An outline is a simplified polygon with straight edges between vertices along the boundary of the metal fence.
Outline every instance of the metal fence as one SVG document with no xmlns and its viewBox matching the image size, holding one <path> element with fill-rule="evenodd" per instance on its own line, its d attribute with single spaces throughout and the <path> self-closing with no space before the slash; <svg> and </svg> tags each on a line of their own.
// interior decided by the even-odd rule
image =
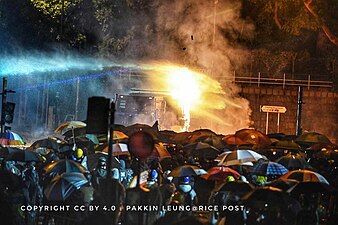
<svg viewBox="0 0 338 225">
<path fill-rule="evenodd" d="M 235 83 L 242 84 L 250 84 L 259 87 L 262 85 L 272 85 L 281 86 L 284 88 L 283 89 L 288 86 L 301 86 L 306 88 L 309 89 L 312 87 L 333 89 L 334 87 L 334 82 L 315 79 L 314 78 L 313 80 L 311 75 L 304 76 L 301 78 L 294 79 L 290 78 L 285 73 L 281 76 L 277 77 L 269 77 L 265 74 L 258 73 L 256 76 L 248 76 L 238 75 L 234 72 L 232 77 L 218 77 L 218 79 L 216 80 L 223 81 L 231 81 Z"/>
</svg>

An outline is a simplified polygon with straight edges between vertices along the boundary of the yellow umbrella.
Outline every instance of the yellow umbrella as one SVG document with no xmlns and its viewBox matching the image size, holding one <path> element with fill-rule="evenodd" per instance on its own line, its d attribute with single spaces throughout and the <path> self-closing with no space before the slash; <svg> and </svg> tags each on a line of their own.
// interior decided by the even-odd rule
<svg viewBox="0 0 338 225">
<path fill-rule="evenodd" d="M 114 141 L 118 140 L 127 139 L 128 137 L 126 134 L 120 131 L 113 131 L 113 139 Z"/>
<path fill-rule="evenodd" d="M 74 144 L 74 149 L 76 146 L 75 141 L 75 137 L 74 128 L 81 128 L 86 127 L 86 123 L 85 123 L 81 121 L 68 121 L 58 126 L 55 130 L 55 132 L 60 132 L 65 129 L 70 128 L 72 131 L 73 140 Z"/>
<path fill-rule="evenodd" d="M 79 128 L 86 127 L 86 123 L 85 123 L 81 121 L 69 121 L 67 122 L 66 122 L 58 126 L 55 130 L 56 134 L 58 132 L 60 132 L 65 129 L 70 128 L 70 129 Z"/>
</svg>

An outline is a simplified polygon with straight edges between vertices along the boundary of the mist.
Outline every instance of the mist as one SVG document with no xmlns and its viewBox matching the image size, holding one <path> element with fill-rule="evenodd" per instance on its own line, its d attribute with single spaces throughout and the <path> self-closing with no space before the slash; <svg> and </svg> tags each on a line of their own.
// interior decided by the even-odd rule
<svg viewBox="0 0 338 225">
<path fill-rule="evenodd" d="M 127 30 L 132 33 L 127 44 L 117 56 L 112 57 L 100 52 L 95 56 L 56 50 L 52 52 L 27 51 L 23 50 L 18 54 L 2 55 L 0 61 L 0 74 L 9 78 L 8 82 L 9 88 L 18 92 L 8 96 L 8 101 L 13 101 L 17 103 L 14 122 L 12 127 L 21 130 L 27 130 L 31 129 L 39 133 L 53 130 L 57 122 L 62 122 L 67 119 L 67 114 L 78 120 L 86 120 L 87 98 L 93 96 L 103 96 L 114 99 L 117 94 L 128 94 L 132 88 L 160 90 L 157 77 L 161 75 L 152 68 L 166 64 L 171 64 L 188 68 L 203 75 L 204 83 L 209 83 L 208 89 L 202 97 L 203 103 L 191 111 L 191 130 L 202 128 L 207 128 L 219 133 L 228 134 L 251 125 L 250 117 L 251 111 L 247 100 L 239 96 L 239 91 L 237 87 L 232 81 L 233 71 L 241 67 L 246 60 L 247 50 L 240 46 L 237 40 L 244 37 L 249 39 L 254 29 L 252 24 L 240 18 L 241 5 L 237 1 L 223 0 L 216 1 L 194 0 L 180 0 L 164 1 L 152 0 L 149 8 L 137 15 L 129 13 L 122 15 L 120 20 L 126 22 L 111 21 L 105 32 L 94 34 L 99 37 L 103 37 L 110 33 L 114 39 L 114 30 L 120 31 Z M 48 118 L 48 110 L 56 110 L 59 109 L 57 118 Z M 48 120 L 55 121 L 52 127 L 47 124 Z M 77 97 L 79 101 L 76 110 L 76 101 Z M 173 120 L 178 119 L 173 116 Z"/>
<path fill-rule="evenodd" d="M 170 63 L 176 64 L 205 74 L 206 82 L 215 81 L 210 87 L 209 91 L 214 88 L 214 92 L 205 97 L 205 104 L 201 105 L 199 109 L 194 109 L 192 113 L 191 129 L 208 128 L 220 133 L 226 134 L 235 132 L 236 130 L 247 127 L 251 125 L 250 117 L 251 111 L 247 100 L 239 96 L 239 92 L 238 88 L 232 81 L 234 70 L 239 69 L 246 61 L 248 51 L 238 44 L 238 38 L 249 38 L 253 35 L 254 26 L 248 22 L 240 18 L 241 4 L 237 1 L 233 1 L 225 0 L 221 1 L 189 0 L 177 0 L 175 1 L 157 1 L 156 10 L 154 15 L 149 15 L 154 18 L 150 24 L 148 16 L 141 26 L 153 31 L 153 36 L 147 37 L 138 32 L 143 39 L 134 38 L 131 42 L 126 50 L 126 54 L 133 51 L 128 49 L 139 49 L 145 57 L 147 63 L 152 60 L 162 61 L 154 65 Z M 157 81 L 156 76 L 160 76 L 158 72 L 154 72 L 153 86 L 157 86 Z M 151 43 L 149 46 L 145 43 Z"/>
</svg>

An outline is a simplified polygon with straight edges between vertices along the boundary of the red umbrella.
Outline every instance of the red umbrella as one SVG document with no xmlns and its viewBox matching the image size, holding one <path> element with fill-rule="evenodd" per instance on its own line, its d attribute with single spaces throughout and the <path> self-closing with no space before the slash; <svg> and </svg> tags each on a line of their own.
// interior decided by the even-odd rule
<svg viewBox="0 0 338 225">
<path fill-rule="evenodd" d="M 216 166 L 218 167 L 213 167 L 208 170 L 208 174 L 202 175 L 201 177 L 207 180 L 220 181 L 224 181 L 228 176 L 232 176 L 236 178 L 237 179 L 239 179 L 240 175 L 238 172 L 228 167 Z"/>
<path fill-rule="evenodd" d="M 271 145 L 271 141 L 268 136 L 257 130 L 253 129 L 244 129 L 237 131 L 235 134 L 236 140 L 239 139 L 247 144 L 251 144 L 259 146 L 264 147 Z"/>
<path fill-rule="evenodd" d="M 239 138 L 238 137 L 236 138 L 235 134 L 229 134 L 227 135 L 221 139 L 229 145 L 242 145 L 247 144 L 247 143 L 243 141 Z"/>
</svg>

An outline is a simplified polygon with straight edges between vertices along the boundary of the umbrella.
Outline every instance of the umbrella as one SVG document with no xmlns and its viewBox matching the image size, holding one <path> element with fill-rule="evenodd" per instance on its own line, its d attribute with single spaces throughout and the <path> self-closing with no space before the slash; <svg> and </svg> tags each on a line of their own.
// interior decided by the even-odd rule
<svg viewBox="0 0 338 225">
<path fill-rule="evenodd" d="M 13 152 L 19 151 L 23 151 L 21 149 L 14 147 L 5 147 L 1 146 L 0 149 L 0 158 L 3 158 L 7 156 Z"/>
<path fill-rule="evenodd" d="M 63 123 L 56 128 L 55 130 L 56 134 L 58 132 L 60 132 L 65 129 L 70 129 L 74 130 L 76 128 L 81 128 L 86 127 L 86 123 L 85 123 L 81 121 L 68 121 L 64 123 Z"/>
<path fill-rule="evenodd" d="M 206 143 L 218 149 L 223 149 L 225 148 L 225 144 L 222 139 L 223 136 L 217 135 L 212 135 L 201 139 L 200 141 L 204 143 Z"/>
<path fill-rule="evenodd" d="M 191 143 L 197 142 L 201 141 L 201 140 L 211 136 L 216 135 L 216 133 L 208 129 L 199 129 L 197 130 L 196 130 L 190 133 L 190 134 L 187 139 L 188 139 L 188 142 Z"/>
<path fill-rule="evenodd" d="M 318 143 L 331 143 L 331 141 L 324 135 L 319 133 L 313 132 L 305 132 L 298 136 L 295 141 L 300 144 L 303 145 L 307 146 L 311 146 Z"/>
<path fill-rule="evenodd" d="M 38 162 L 42 162 L 43 160 L 41 156 L 37 153 L 36 152 L 20 150 L 21 151 L 16 151 L 9 154 L 6 158 L 7 161 L 11 161 L 28 162 L 33 161 Z"/>
<path fill-rule="evenodd" d="M 320 174 L 313 171 L 307 170 L 294 170 L 287 173 L 280 177 L 280 179 L 294 179 L 298 181 L 304 182 L 311 181 L 317 182 L 321 182 L 329 184 L 325 177 L 324 177 Z"/>
<path fill-rule="evenodd" d="M 87 173 L 88 171 L 82 166 L 78 163 L 72 160 L 66 159 L 62 159 L 64 160 L 58 160 L 51 163 L 47 165 L 43 168 L 46 172 L 50 174 L 51 173 L 58 174 L 74 172 L 81 173 Z"/>
<path fill-rule="evenodd" d="M 337 191 L 335 188 L 330 185 L 326 183 L 320 182 L 309 181 L 307 182 L 300 182 L 288 190 L 291 194 L 303 194 L 322 193 L 332 193 Z"/>
<path fill-rule="evenodd" d="M 193 165 L 184 165 L 182 166 L 176 167 L 168 176 L 176 177 L 193 176 L 197 176 L 205 174 L 207 174 L 207 172 L 205 170 Z"/>
<path fill-rule="evenodd" d="M 260 159 L 264 158 L 263 156 L 253 151 L 249 150 L 236 150 L 229 153 L 230 154 L 225 154 L 218 165 L 226 166 L 239 165 L 246 162 L 252 162 L 257 161 Z"/>
<path fill-rule="evenodd" d="M 336 150 L 328 149 L 330 150 L 324 149 L 322 149 L 322 150 L 314 154 L 313 157 L 319 159 L 329 160 L 333 160 L 338 161 L 338 150 L 334 149 Z"/>
<path fill-rule="evenodd" d="M 58 132 L 60 132 L 65 129 L 71 129 L 72 131 L 73 142 L 75 143 L 75 134 L 74 129 L 77 128 L 81 128 L 86 127 L 86 123 L 85 123 L 81 121 L 70 121 L 66 122 L 58 126 L 55 130 L 56 134 Z"/>
<path fill-rule="evenodd" d="M 44 191 L 46 198 L 50 201 L 64 201 L 76 190 L 87 184 L 89 182 L 83 174 L 81 173 L 71 172 L 73 173 L 66 173 L 59 175 L 52 179 L 51 183 L 46 187 Z"/>
<path fill-rule="evenodd" d="M 266 176 L 267 175 L 281 175 L 285 174 L 290 171 L 282 165 L 278 163 L 270 161 L 259 160 L 251 169 L 250 172 L 253 174 Z"/>
<path fill-rule="evenodd" d="M 0 144 L 5 145 L 24 145 L 25 143 L 25 142 L 22 137 L 18 134 L 11 131 L 7 131 L 1 136 L 0 140 Z"/>
<path fill-rule="evenodd" d="M 127 144 L 121 143 L 115 143 L 114 145 L 113 143 L 112 153 L 114 156 L 123 155 L 130 155 Z M 96 148 L 96 151 L 99 151 L 104 154 L 108 154 L 108 144 L 106 143 Z"/>
<path fill-rule="evenodd" d="M 261 206 L 265 207 L 274 206 L 286 208 L 290 205 L 292 205 L 295 201 L 285 192 L 278 188 L 266 186 L 264 186 L 253 190 L 242 198 L 244 202 L 244 204 L 253 207 L 257 206 Z"/>
<path fill-rule="evenodd" d="M 268 136 L 257 130 L 253 129 L 241 129 L 235 133 L 236 144 L 238 145 L 237 140 L 238 139 L 239 139 L 241 143 L 242 141 L 246 143 L 244 144 L 251 144 L 256 145 L 261 147 L 265 147 L 271 145 L 271 142 Z"/>
<path fill-rule="evenodd" d="M 213 167 L 208 170 L 207 172 L 208 174 L 201 175 L 201 178 L 203 178 L 207 180 L 220 181 L 225 181 L 228 176 L 232 176 L 236 178 L 237 180 L 240 176 L 240 174 L 236 171 L 228 167 L 216 166 L 218 167 Z"/>
<path fill-rule="evenodd" d="M 88 158 L 87 162 L 88 168 L 90 171 L 96 167 L 97 165 L 98 159 L 101 157 L 108 158 L 108 155 L 106 154 L 100 153 L 102 152 L 98 152 L 94 154 L 91 154 L 87 156 Z M 120 160 L 113 156 L 111 159 L 112 164 L 112 168 L 116 168 L 120 169 L 121 167 Z"/>
<path fill-rule="evenodd" d="M 125 133 L 127 137 L 131 135 L 136 132 L 141 131 L 147 132 L 148 133 L 152 136 L 154 140 L 158 140 L 158 133 L 155 128 L 154 128 L 150 126 L 145 124 L 141 124 L 137 123 L 137 124 L 132 125 L 125 128 Z"/>
<path fill-rule="evenodd" d="M 96 135 L 94 134 L 83 134 L 85 135 L 80 135 L 76 136 L 75 134 L 75 142 L 86 142 L 90 141 L 94 144 L 96 145 L 99 144 L 99 141 Z M 69 141 L 69 139 L 65 139 L 69 142 L 67 143 L 73 144 L 74 140 L 72 137 Z"/>
<path fill-rule="evenodd" d="M 191 134 L 191 132 L 179 132 L 181 133 L 176 133 L 172 135 L 169 139 L 169 141 L 170 143 L 186 145 L 187 144 L 189 144 L 188 139 L 188 138 Z"/>
<path fill-rule="evenodd" d="M 300 182 L 294 179 L 278 179 L 276 180 L 275 180 L 271 182 L 265 184 L 265 186 L 269 186 L 281 189 L 285 191 L 294 186 L 298 183 Z"/>
<path fill-rule="evenodd" d="M 54 140 L 47 138 L 48 139 L 43 139 L 35 141 L 31 146 L 33 148 L 45 148 L 57 150 L 59 149 L 59 143 L 55 140 Z"/>
<path fill-rule="evenodd" d="M 169 152 L 168 152 L 166 148 L 163 144 L 159 143 L 154 145 L 154 149 L 152 153 L 149 157 L 150 158 L 157 158 L 161 161 L 163 159 L 167 158 L 171 158 L 171 156 Z"/>
<path fill-rule="evenodd" d="M 189 155 L 194 157 L 207 158 L 214 158 L 221 152 L 218 149 L 206 143 L 200 142 L 196 142 L 198 143 L 194 143 L 186 145 L 183 147 L 183 151 Z"/>
<path fill-rule="evenodd" d="M 234 180 L 236 181 L 228 182 L 222 185 L 218 192 L 231 192 L 236 195 L 240 197 L 241 197 L 246 194 L 250 192 L 254 189 L 254 186 L 252 184 L 245 182 L 244 182 L 240 180 Z"/>
<path fill-rule="evenodd" d="M 291 140 L 283 140 L 279 141 L 275 143 L 268 147 L 274 149 L 275 149 L 292 150 L 297 152 L 302 149 L 301 148 L 295 141 Z"/>
<path fill-rule="evenodd" d="M 247 143 L 243 141 L 239 138 L 234 135 L 236 134 L 229 134 L 225 136 L 222 139 L 226 144 L 231 145 L 240 145 L 247 144 Z"/>
<path fill-rule="evenodd" d="M 319 144 L 315 144 L 310 147 L 309 147 L 305 150 L 310 151 L 314 151 L 329 150 L 338 150 L 338 146 L 331 143 L 317 143 Z"/>
<path fill-rule="evenodd" d="M 113 140 L 116 141 L 127 139 L 128 137 L 126 134 L 120 131 L 113 131 Z"/>
<path fill-rule="evenodd" d="M 21 176 L 15 174 L 7 170 L 0 170 L 0 190 L 5 190 L 2 188 L 6 188 L 10 190 L 12 190 L 10 189 L 16 190 L 21 187 L 22 183 L 22 179 Z"/>
<path fill-rule="evenodd" d="M 297 153 L 297 154 L 288 153 L 288 154 L 277 159 L 276 162 L 281 164 L 290 170 L 297 169 L 302 169 L 311 168 L 310 164 L 306 161 L 305 157 L 300 154 Z"/>
</svg>

